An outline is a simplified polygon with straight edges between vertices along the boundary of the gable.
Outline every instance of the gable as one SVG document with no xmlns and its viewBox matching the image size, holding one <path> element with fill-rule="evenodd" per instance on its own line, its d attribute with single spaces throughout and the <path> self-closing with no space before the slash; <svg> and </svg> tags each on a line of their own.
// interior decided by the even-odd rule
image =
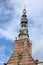
<svg viewBox="0 0 43 65">
<path fill-rule="evenodd" d="M 15 54 L 14 52 L 11 57 L 7 63 L 7 65 L 19 65 L 17 64 L 23 65 L 27 65 L 25 64 L 30 65 L 36 65 L 36 63 L 30 54 L 25 50 L 23 50 L 22 52 Z"/>
</svg>

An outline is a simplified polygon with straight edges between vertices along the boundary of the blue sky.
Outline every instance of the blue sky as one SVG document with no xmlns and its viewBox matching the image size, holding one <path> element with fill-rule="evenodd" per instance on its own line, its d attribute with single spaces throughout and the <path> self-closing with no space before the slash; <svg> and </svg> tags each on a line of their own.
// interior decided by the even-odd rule
<svg viewBox="0 0 43 65">
<path fill-rule="evenodd" d="M 30 39 L 32 40 L 32 55 L 35 60 L 37 59 L 41 61 L 43 61 L 43 0 L 0 0 L 0 65 L 3 65 L 4 62 L 7 62 L 13 52 L 14 48 L 14 43 L 15 37 L 19 34 L 20 24 L 21 20 L 20 22 L 22 14 L 22 13 L 24 6 L 25 2 L 26 3 L 26 7 L 28 19 L 28 24 L 29 22 L 28 27 Z"/>
</svg>

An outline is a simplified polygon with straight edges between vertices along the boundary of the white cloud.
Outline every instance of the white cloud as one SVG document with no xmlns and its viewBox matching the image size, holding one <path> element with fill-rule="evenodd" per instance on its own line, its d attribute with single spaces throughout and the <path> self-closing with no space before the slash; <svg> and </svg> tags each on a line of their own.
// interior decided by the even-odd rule
<svg viewBox="0 0 43 65">
<path fill-rule="evenodd" d="M 5 48 L 6 50 L 5 46 L 1 46 L 0 44 L 0 65 L 3 65 L 6 61 L 7 63 L 8 57 L 5 53 Z"/>
<path fill-rule="evenodd" d="M 9 40 L 14 40 L 14 36 L 11 32 L 4 30 L 0 28 L 0 37 L 2 38 L 11 39 Z"/>
<path fill-rule="evenodd" d="M 37 44 L 33 46 L 33 55 L 34 59 L 43 60 L 43 38 L 42 38 L 35 43 Z"/>
</svg>

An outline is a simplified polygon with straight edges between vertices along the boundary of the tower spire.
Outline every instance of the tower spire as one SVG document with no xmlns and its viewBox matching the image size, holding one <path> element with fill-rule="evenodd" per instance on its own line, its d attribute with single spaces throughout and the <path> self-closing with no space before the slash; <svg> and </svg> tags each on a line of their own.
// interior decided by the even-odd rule
<svg viewBox="0 0 43 65">
<path fill-rule="evenodd" d="M 23 13 L 21 20 L 21 24 L 20 31 L 18 36 L 20 37 L 18 38 L 28 38 L 29 37 L 28 32 L 28 21 L 26 13 L 26 10 L 24 6 Z"/>
</svg>

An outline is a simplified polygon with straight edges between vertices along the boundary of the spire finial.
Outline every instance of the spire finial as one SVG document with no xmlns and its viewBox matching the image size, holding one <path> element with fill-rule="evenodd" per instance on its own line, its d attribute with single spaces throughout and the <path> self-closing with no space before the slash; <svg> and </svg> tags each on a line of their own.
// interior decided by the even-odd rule
<svg viewBox="0 0 43 65">
<path fill-rule="evenodd" d="M 26 3 L 25 1 L 24 6 L 23 14 L 26 14 Z"/>
<path fill-rule="evenodd" d="M 26 9 L 26 1 L 24 4 L 24 9 Z"/>
<path fill-rule="evenodd" d="M 23 39 L 24 38 L 28 38 L 29 37 L 28 32 L 28 21 L 26 13 L 26 4 L 24 4 L 24 7 L 22 16 L 21 21 L 21 25 L 20 32 L 18 36 L 19 36 L 19 38 Z"/>
</svg>

